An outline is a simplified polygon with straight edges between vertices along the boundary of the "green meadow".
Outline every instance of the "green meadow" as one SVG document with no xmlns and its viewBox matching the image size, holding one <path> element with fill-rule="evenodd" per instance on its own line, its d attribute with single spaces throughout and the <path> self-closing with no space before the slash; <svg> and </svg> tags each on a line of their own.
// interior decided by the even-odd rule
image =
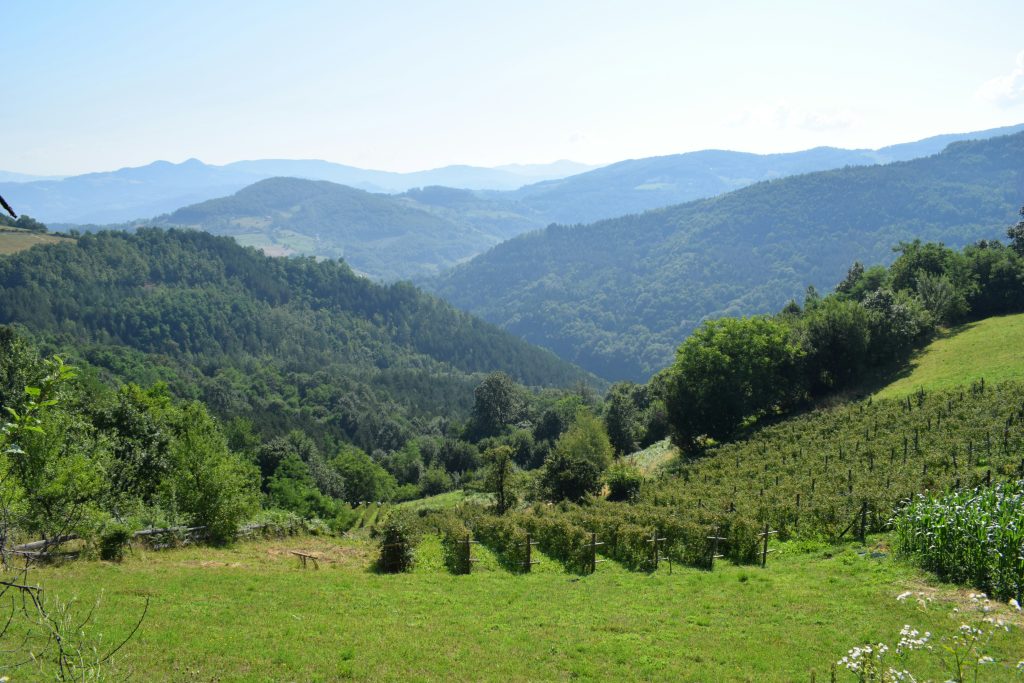
<svg viewBox="0 0 1024 683">
<path fill-rule="evenodd" d="M 952 329 L 923 349 L 911 360 L 910 365 L 900 376 L 877 393 L 875 398 L 893 398 L 907 395 L 922 389 L 929 391 L 949 389 L 968 384 L 980 378 L 990 382 L 1024 378 L 1024 314 L 989 318 Z"/>
<path fill-rule="evenodd" d="M 511 575 L 500 568 L 491 552 L 476 546 L 474 574 L 456 577 L 443 570 L 438 539 L 429 537 L 418 547 L 416 568 L 408 574 L 382 575 L 373 570 L 377 549 L 369 539 L 292 538 L 242 543 L 225 549 L 189 548 L 157 552 L 134 550 L 121 565 L 88 560 L 39 570 L 34 575 L 54 597 L 75 598 L 82 613 L 99 597 L 93 628 L 111 643 L 129 629 L 149 597 L 149 612 L 136 636 L 119 655 L 114 672 L 147 681 L 333 681 L 337 680 L 448 681 L 671 680 L 694 681 L 791 681 L 828 680 L 831 664 L 857 644 L 882 640 L 893 643 L 904 623 L 937 633 L 957 628 L 949 609 L 964 603 L 966 592 L 937 582 L 888 554 L 883 536 L 870 539 L 868 547 L 782 544 L 765 568 L 717 563 L 713 572 L 664 566 L 652 573 L 629 572 L 612 562 L 599 563 L 596 574 L 580 577 L 564 573 L 559 564 L 543 557 L 531 575 Z M 991 654 L 1004 663 L 1024 652 L 1024 630 L 1015 629 L 994 639 Z M 895 598 L 905 591 L 921 592 L 934 599 L 928 609 Z M 293 549 L 320 556 L 320 569 L 302 569 Z M 1000 665 L 986 669 L 990 680 L 1013 680 L 1014 673 Z M 920 660 L 929 676 L 940 677 L 941 670 Z"/>
</svg>

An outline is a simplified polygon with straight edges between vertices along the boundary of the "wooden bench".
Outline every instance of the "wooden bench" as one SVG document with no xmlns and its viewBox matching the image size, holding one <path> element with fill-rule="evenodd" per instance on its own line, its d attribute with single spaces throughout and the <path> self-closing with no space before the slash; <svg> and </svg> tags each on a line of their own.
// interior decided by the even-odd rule
<svg viewBox="0 0 1024 683">
<path fill-rule="evenodd" d="M 303 569 L 307 569 L 307 561 L 312 561 L 315 569 L 319 570 L 318 560 L 319 558 L 313 555 L 297 551 L 290 551 L 293 555 L 297 556 Z"/>
</svg>

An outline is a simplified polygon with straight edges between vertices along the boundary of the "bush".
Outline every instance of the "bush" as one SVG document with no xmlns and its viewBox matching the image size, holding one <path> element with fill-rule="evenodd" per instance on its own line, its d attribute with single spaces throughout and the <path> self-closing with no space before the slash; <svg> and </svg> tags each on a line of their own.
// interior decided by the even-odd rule
<svg viewBox="0 0 1024 683">
<path fill-rule="evenodd" d="M 479 541 L 495 552 L 501 564 L 510 571 L 519 572 L 525 571 L 527 534 L 525 530 L 521 528 L 517 522 L 510 518 L 484 514 L 477 517 L 472 521 L 474 534 Z"/>
<path fill-rule="evenodd" d="M 612 465 L 606 472 L 605 481 L 609 488 L 608 501 L 630 501 L 638 496 L 643 480 L 641 472 L 635 467 L 621 461 Z"/>
<path fill-rule="evenodd" d="M 172 428 L 177 437 L 171 450 L 172 467 L 170 474 L 162 484 L 162 497 L 166 506 L 185 514 L 190 525 L 205 527 L 207 538 L 213 543 L 226 543 L 234 540 L 240 523 L 252 513 L 257 505 L 259 474 L 256 467 L 245 462 L 228 450 L 225 438 L 202 404 L 192 403 L 184 408 L 175 418 Z"/>
<path fill-rule="evenodd" d="M 415 516 L 402 511 L 393 511 L 383 522 L 379 527 L 380 549 L 380 557 L 377 565 L 380 571 L 387 573 L 398 573 L 411 570 L 415 563 L 414 553 L 420 534 Z"/>
<path fill-rule="evenodd" d="M 339 534 L 350 530 L 356 523 L 359 519 L 360 513 L 350 505 L 346 504 L 338 505 L 338 511 L 333 519 L 329 521 L 329 525 L 334 532 Z"/>
<path fill-rule="evenodd" d="M 590 570 L 591 557 L 589 544 L 591 539 L 590 534 L 570 520 L 568 516 L 557 511 L 550 512 L 542 508 L 535 508 L 532 513 L 519 516 L 521 523 L 530 533 L 542 551 L 560 562 L 568 571 L 581 574 Z"/>
<path fill-rule="evenodd" d="M 119 562 L 123 560 L 125 549 L 129 544 L 132 538 L 132 531 L 125 526 L 120 524 L 112 524 L 106 528 L 100 536 L 99 549 L 100 558 L 106 561 Z"/>
<path fill-rule="evenodd" d="M 259 526 L 258 533 L 266 537 L 283 537 L 298 534 L 304 527 L 304 522 L 302 518 L 292 511 L 277 509 L 269 509 L 262 511 L 253 518 L 249 524 Z"/>
<path fill-rule="evenodd" d="M 450 514 L 438 515 L 436 523 L 441 540 L 444 564 L 451 573 L 461 575 L 470 573 L 471 567 L 466 549 L 466 540 L 470 535 L 470 531 L 462 521 Z"/>
<path fill-rule="evenodd" d="M 420 479 L 419 486 L 419 490 L 421 497 L 427 497 L 444 493 L 453 489 L 454 485 L 451 475 L 443 468 L 439 467 L 429 467 L 423 474 Z"/>
</svg>

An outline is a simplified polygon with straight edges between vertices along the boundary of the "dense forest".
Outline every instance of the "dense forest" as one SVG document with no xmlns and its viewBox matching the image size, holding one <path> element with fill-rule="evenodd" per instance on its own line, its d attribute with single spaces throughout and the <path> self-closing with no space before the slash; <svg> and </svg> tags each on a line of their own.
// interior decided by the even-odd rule
<svg viewBox="0 0 1024 683">
<path fill-rule="evenodd" d="M 466 419 L 472 404 L 472 391 L 484 373 L 501 370 L 525 385 L 568 385 L 589 380 L 585 374 L 552 356 L 404 284 L 381 287 L 355 275 L 341 262 L 301 259 L 272 259 L 227 239 L 191 231 L 142 230 L 135 234 L 109 233 L 85 235 L 75 243 L 32 249 L 0 260 L 0 323 L 18 323 L 50 350 L 66 351 L 117 378 L 146 385 L 164 380 L 177 396 L 204 400 L 218 415 L 247 417 L 269 436 L 297 427 L 352 442 L 368 450 L 396 447 L 442 415 L 447 420 Z"/>
<path fill-rule="evenodd" d="M 1024 155 L 1024 133 L 984 141 L 955 143 L 937 156 L 882 166 L 854 167 L 765 182 L 715 198 L 583 226 L 555 226 L 510 240 L 424 286 L 460 307 L 473 312 L 608 379 L 645 379 L 670 361 L 677 344 L 705 320 L 723 316 L 770 312 L 802 293 L 808 283 L 826 291 L 842 278 L 852 260 L 884 264 L 896 257 L 892 247 L 909 240 L 941 241 L 956 247 L 999 235 L 1019 205 L 1022 177 L 1019 161 Z"/>
</svg>

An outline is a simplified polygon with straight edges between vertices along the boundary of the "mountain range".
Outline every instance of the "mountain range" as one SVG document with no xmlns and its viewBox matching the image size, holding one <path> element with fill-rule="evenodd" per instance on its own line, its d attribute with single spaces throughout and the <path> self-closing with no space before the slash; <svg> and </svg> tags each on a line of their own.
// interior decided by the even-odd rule
<svg viewBox="0 0 1024 683">
<path fill-rule="evenodd" d="M 0 172 L 0 194 L 11 199 L 17 210 L 47 223 L 70 224 L 109 224 L 149 218 L 191 204 L 227 195 L 263 179 L 280 176 L 329 181 L 375 192 L 396 193 L 423 186 L 442 185 L 477 190 L 511 190 L 526 184 L 589 170 L 595 167 L 564 160 L 549 164 L 515 165 L 487 168 L 459 165 L 408 173 L 369 170 L 320 160 L 262 160 L 240 161 L 220 166 L 205 164 L 195 158 L 179 163 L 157 161 L 145 166 L 52 179 L 39 179 L 21 174 Z"/>
<path fill-rule="evenodd" d="M 730 151 L 710 150 L 624 161 L 598 168 L 564 160 L 550 164 L 510 165 L 488 168 L 453 166 L 407 174 L 370 170 L 318 160 L 263 160 L 239 161 L 218 167 L 193 159 L 177 164 L 160 161 L 141 167 L 52 179 L 0 173 L 0 194 L 12 201 L 17 210 L 49 224 L 110 224 L 151 218 L 188 205 L 231 194 L 258 181 L 274 177 L 292 177 L 333 182 L 376 193 L 402 193 L 417 188 L 440 186 L 476 191 L 478 204 L 484 200 L 495 202 L 488 213 L 517 213 L 532 227 L 542 227 L 554 222 L 573 224 L 604 219 L 721 194 L 762 180 L 852 165 L 866 165 L 906 160 L 938 153 L 951 142 L 968 139 L 982 139 L 1024 130 L 1024 125 L 975 132 L 943 135 L 875 150 L 813 149 L 794 153 L 761 155 Z"/>
<path fill-rule="evenodd" d="M 513 192 L 488 195 L 518 201 L 546 221 L 567 224 L 586 223 L 710 197 L 741 188 L 757 182 L 806 173 L 855 166 L 886 164 L 934 155 L 953 142 L 968 140 L 981 140 L 1024 131 L 1024 124 L 969 133 L 942 135 L 876 149 L 846 149 L 823 147 L 791 153 L 761 155 L 730 151 L 710 150 L 618 162 L 595 170 L 561 179 L 556 179 L 525 186 Z"/>
</svg>

